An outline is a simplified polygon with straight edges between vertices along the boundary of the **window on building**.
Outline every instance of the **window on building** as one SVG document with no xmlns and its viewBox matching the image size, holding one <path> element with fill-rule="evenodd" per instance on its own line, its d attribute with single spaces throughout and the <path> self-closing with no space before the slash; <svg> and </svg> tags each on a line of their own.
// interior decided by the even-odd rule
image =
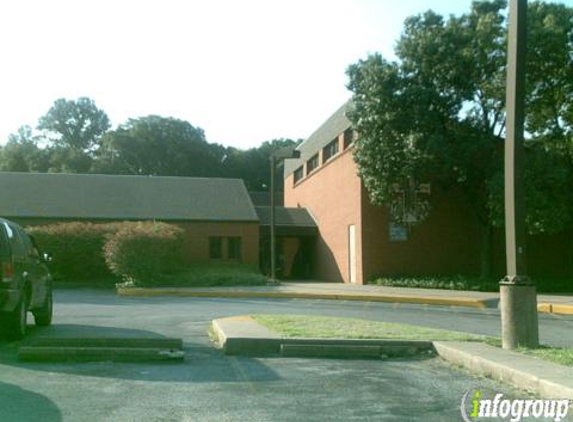
<svg viewBox="0 0 573 422">
<path fill-rule="evenodd" d="M 318 153 L 317 153 L 308 160 L 306 165 L 307 167 L 306 173 L 307 175 L 311 173 L 312 171 L 318 167 L 319 163 Z"/>
<path fill-rule="evenodd" d="M 242 251 L 241 238 L 239 237 L 229 237 L 228 240 L 228 259 L 237 260 L 241 260 Z"/>
<path fill-rule="evenodd" d="M 344 144 L 344 149 L 347 149 L 353 141 L 354 139 L 353 129 L 346 129 L 343 136 L 344 137 L 343 146 Z"/>
<path fill-rule="evenodd" d="M 302 166 L 298 168 L 297 168 L 294 173 L 294 182 L 295 184 L 303 178 L 303 166 Z"/>
<path fill-rule="evenodd" d="M 210 259 L 221 259 L 223 258 L 222 237 L 210 237 L 209 240 L 209 255 Z"/>
<path fill-rule="evenodd" d="M 331 158 L 338 153 L 338 138 L 336 138 L 328 144 L 323 148 L 323 163 L 325 163 Z"/>
</svg>

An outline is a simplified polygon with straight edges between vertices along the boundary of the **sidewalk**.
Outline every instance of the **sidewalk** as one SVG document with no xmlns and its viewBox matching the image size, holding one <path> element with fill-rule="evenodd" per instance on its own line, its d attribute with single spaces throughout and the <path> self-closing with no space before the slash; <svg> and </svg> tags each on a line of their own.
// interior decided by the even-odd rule
<svg viewBox="0 0 573 422">
<path fill-rule="evenodd" d="M 420 304 L 482 308 L 497 308 L 499 301 L 499 293 L 392 287 L 335 283 L 311 282 L 284 282 L 277 286 L 214 287 L 206 288 L 169 287 L 147 288 L 118 288 L 117 293 L 122 296 L 145 297 L 163 296 L 192 297 L 254 298 L 291 298 L 314 299 L 350 300 L 361 301 Z M 573 315 L 573 295 L 538 295 L 538 312 Z"/>
</svg>

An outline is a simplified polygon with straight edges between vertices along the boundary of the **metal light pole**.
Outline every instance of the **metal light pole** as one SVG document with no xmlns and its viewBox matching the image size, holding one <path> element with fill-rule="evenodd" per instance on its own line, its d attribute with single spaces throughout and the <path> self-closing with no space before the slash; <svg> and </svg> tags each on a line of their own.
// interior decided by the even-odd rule
<svg viewBox="0 0 573 422">
<path fill-rule="evenodd" d="M 300 151 L 295 150 L 294 147 L 283 147 L 270 154 L 270 165 L 271 169 L 270 182 L 270 191 L 271 197 L 270 201 L 271 205 L 270 214 L 270 246 L 271 272 L 269 282 L 271 284 L 278 284 L 278 281 L 276 277 L 276 235 L 275 230 L 276 222 L 275 207 L 276 209 L 275 198 L 275 181 L 277 164 L 277 160 L 283 160 L 289 158 L 300 158 Z"/>
<path fill-rule="evenodd" d="M 531 347 L 538 347 L 538 322 L 535 283 L 527 276 L 526 265 L 526 238 L 524 192 L 524 155 L 523 151 L 524 131 L 525 62 L 526 48 L 526 32 L 527 0 L 510 0 L 506 100 L 505 177 L 505 218 L 507 275 L 500 283 L 500 295 L 502 330 L 502 344 L 504 349 L 513 349 L 520 346 Z"/>
<path fill-rule="evenodd" d="M 268 282 L 273 284 L 277 283 L 276 274 L 276 253 L 275 216 L 275 184 L 276 162 L 276 158 L 272 153 L 270 159 L 271 164 L 271 168 L 270 187 L 271 196 L 270 203 L 271 201 L 270 220 L 270 244 L 271 252 L 270 250 L 271 260 L 271 273 L 270 278 Z"/>
</svg>

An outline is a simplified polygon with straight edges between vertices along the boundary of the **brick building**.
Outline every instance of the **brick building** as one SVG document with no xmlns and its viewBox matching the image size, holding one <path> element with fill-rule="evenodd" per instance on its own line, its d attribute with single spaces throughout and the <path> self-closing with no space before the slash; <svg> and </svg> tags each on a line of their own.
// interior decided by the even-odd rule
<svg viewBox="0 0 573 422">
<path fill-rule="evenodd" d="M 314 219 L 318 228 L 312 260 L 312 278 L 362 284 L 377 275 L 401 276 L 414 275 L 478 274 L 480 265 L 480 227 L 472 210 L 455 191 L 441 192 L 431 186 L 415 186 L 430 205 L 429 217 L 421 223 L 412 227 L 398 226 L 390 220 L 388 207 L 372 206 L 358 173 L 352 152 L 356 135 L 345 113 L 350 104 L 346 103 L 297 148 L 301 154 L 300 158 L 285 161 L 284 206 L 305 208 Z M 566 252 L 571 248 L 571 232 L 552 236 L 529 236 L 528 241 L 530 268 L 533 276 L 561 276 L 570 270 L 570 260 Z M 504 274 L 504 236 L 500 229 L 494 234 L 493 251 L 494 272 L 500 276 Z"/>
<path fill-rule="evenodd" d="M 168 177 L 19 173 L 0 173 L 0 215 L 15 221 L 24 226 L 39 225 L 70 221 L 102 222 L 121 221 L 143 221 L 156 220 L 175 224 L 186 230 L 184 254 L 190 262 L 240 262 L 256 266 L 259 262 L 259 219 L 242 180 L 231 179 Z"/>
<path fill-rule="evenodd" d="M 28 173 L 14 173 L 0 172 L 0 216 L 10 219 L 24 226 L 42 225 L 74 221 L 100 223 L 119 221 L 160 221 L 178 225 L 185 230 L 185 244 L 183 253 L 189 263 L 242 263 L 261 268 L 266 273 L 269 260 L 269 206 L 255 205 L 269 202 L 259 194 L 252 199 L 241 179 L 170 177 Z M 305 209 L 277 207 L 275 224 L 278 241 L 280 276 L 305 278 L 310 275 L 306 259 L 312 256 L 311 250 L 317 230 L 315 222 Z"/>
</svg>

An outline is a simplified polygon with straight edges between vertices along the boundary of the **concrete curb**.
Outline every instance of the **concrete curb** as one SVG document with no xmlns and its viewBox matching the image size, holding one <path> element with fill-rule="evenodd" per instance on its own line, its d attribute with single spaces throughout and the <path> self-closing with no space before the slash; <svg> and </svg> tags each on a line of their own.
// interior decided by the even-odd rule
<svg viewBox="0 0 573 422">
<path fill-rule="evenodd" d="M 212 329 L 217 345 L 228 355 L 244 355 L 254 357 L 283 356 L 320 357 L 338 357 L 342 356 L 346 358 L 367 357 L 411 356 L 424 353 L 429 354 L 433 353 L 433 347 L 431 341 L 405 340 L 364 339 L 290 338 L 282 338 L 247 316 L 226 318 L 212 320 Z"/>
<path fill-rule="evenodd" d="M 126 338 L 114 337 L 108 338 L 102 337 L 98 338 L 52 337 L 39 337 L 34 339 L 25 340 L 18 349 L 18 360 L 29 362 L 85 362 L 104 361 L 127 362 L 160 361 L 180 361 L 184 359 L 183 344 L 182 339 L 153 337 L 149 338 Z"/>
<path fill-rule="evenodd" d="M 434 347 L 441 358 L 455 365 L 463 367 L 477 374 L 496 379 L 513 385 L 518 388 L 530 391 L 545 398 L 557 398 L 573 400 L 573 369 L 548 362 L 518 353 L 501 349 L 482 343 L 454 342 L 434 342 Z"/>
<path fill-rule="evenodd" d="M 550 313 L 562 315 L 573 315 L 573 305 L 562 304 L 546 303 L 539 303 L 537 309 L 538 307 L 538 312 L 545 313 Z"/>
<path fill-rule="evenodd" d="M 465 368 L 478 375 L 490 377 L 528 391 L 544 398 L 573 400 L 573 368 L 566 367 L 515 352 L 509 351 L 479 342 L 437 341 L 371 340 L 325 339 L 303 339 L 281 338 L 249 317 L 235 317 L 212 320 L 212 328 L 219 345 L 227 355 L 267 356 L 341 358 L 381 358 L 393 356 L 410 356 L 422 353 L 436 354 L 446 361 Z"/>
<path fill-rule="evenodd" d="M 163 349 L 159 348 L 127 347 L 64 347 L 34 346 L 32 347 L 20 347 L 18 351 L 18 360 L 24 362 L 86 362 L 103 361 L 126 362 L 165 361 L 182 361 L 184 358 L 184 353 L 178 350 Z"/>
<path fill-rule="evenodd" d="M 29 347 L 77 347 L 84 348 L 89 347 L 112 348 L 124 347 L 125 348 L 149 348 L 172 349 L 182 349 L 183 345 L 182 339 L 170 338 L 103 338 L 105 337 L 98 338 L 54 337 L 39 337 L 23 341 L 22 346 Z"/>
<path fill-rule="evenodd" d="M 373 302 L 419 304 L 450 306 L 469 307 L 481 309 L 486 308 L 496 308 L 499 300 L 495 298 L 485 299 L 476 299 L 460 297 L 454 298 L 447 298 L 423 296 L 377 295 L 333 293 L 276 292 L 213 290 L 199 290 L 191 288 L 131 288 L 120 287 L 116 289 L 117 295 L 131 297 L 156 297 L 160 296 L 183 297 L 205 297 L 228 298 L 271 298 L 292 299 L 339 300 Z"/>
</svg>

